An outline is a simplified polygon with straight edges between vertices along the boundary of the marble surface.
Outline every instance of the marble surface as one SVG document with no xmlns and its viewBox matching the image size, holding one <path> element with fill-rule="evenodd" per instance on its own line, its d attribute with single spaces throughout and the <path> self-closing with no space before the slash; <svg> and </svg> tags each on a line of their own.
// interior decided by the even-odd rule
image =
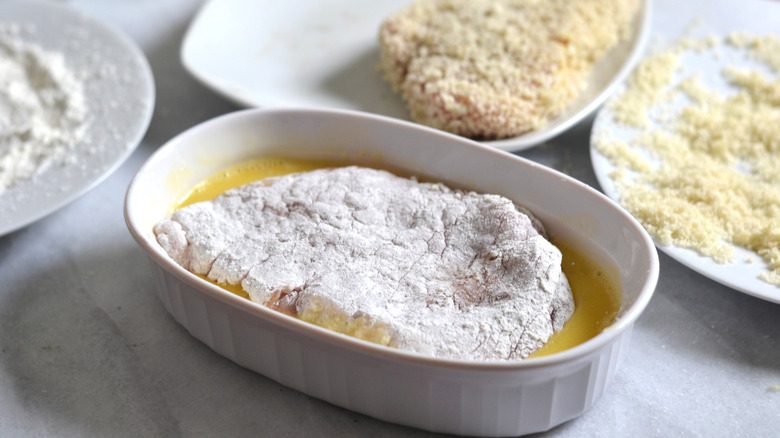
<svg viewBox="0 0 780 438">
<path fill-rule="evenodd" d="M 139 148 L 116 172 L 88 194 L 54 214 L 0 240 L 0 436 L 73 437 L 333 436 L 420 437 L 437 435 L 375 420 L 328 404 L 289 389 L 227 361 L 193 338 L 166 313 L 156 295 L 148 259 L 127 232 L 122 215 L 123 194 L 135 171 L 153 151 L 177 133 L 205 119 L 238 109 L 189 77 L 180 64 L 178 52 L 186 28 L 201 2 L 194 0 L 76 0 L 60 2 L 94 15 L 124 31 L 142 47 L 155 74 L 157 102 L 151 125 Z M 635 327 L 629 353 L 608 392 L 586 414 L 540 435 L 557 437 L 580 436 L 779 436 L 780 428 L 780 306 L 733 291 L 694 272 L 661 254 L 661 274 L 656 294 Z M 592 118 L 567 133 L 520 155 L 560 170 L 597 188 L 589 160 L 588 141 Z"/>
</svg>

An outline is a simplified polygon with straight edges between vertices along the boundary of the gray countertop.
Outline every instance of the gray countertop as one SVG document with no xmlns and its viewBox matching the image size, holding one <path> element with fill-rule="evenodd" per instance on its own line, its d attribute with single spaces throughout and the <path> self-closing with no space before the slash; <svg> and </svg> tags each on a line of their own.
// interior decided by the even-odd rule
<svg viewBox="0 0 780 438">
<path fill-rule="evenodd" d="M 157 102 L 150 128 L 136 151 L 115 173 L 80 199 L 30 226 L 0 238 L 0 436 L 77 436 L 81 437 L 160 436 L 435 436 L 426 432 L 379 421 L 331 405 L 285 387 L 230 362 L 190 336 L 166 312 L 157 297 L 148 259 L 129 234 L 123 221 L 123 195 L 133 175 L 149 155 L 170 138 L 194 124 L 238 108 L 196 82 L 181 66 L 178 52 L 185 30 L 201 2 L 196 0 L 115 0 L 72 0 L 64 3 L 89 13 L 124 31 L 141 46 L 153 69 L 157 88 Z M 660 254 L 661 272 L 656 294 L 635 326 L 628 355 L 604 397 L 580 417 L 542 434 L 552 436 L 780 436 L 780 306 L 731 290 Z M 519 155 L 560 170 L 598 189 L 590 162 L 588 144 L 592 119 L 587 119 L 565 134 Z"/>
</svg>

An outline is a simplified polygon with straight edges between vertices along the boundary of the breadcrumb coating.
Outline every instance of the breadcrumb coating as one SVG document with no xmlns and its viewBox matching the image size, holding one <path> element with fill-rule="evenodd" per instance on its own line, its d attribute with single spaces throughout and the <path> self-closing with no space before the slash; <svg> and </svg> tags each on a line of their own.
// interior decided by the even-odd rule
<svg viewBox="0 0 780 438">
<path fill-rule="evenodd" d="M 639 5 L 639 0 L 497 0 L 485 1 L 463 0 L 419 0 L 385 20 L 380 28 L 381 68 L 385 77 L 407 102 L 412 118 L 417 122 L 467 137 L 482 139 L 497 139 L 515 136 L 540 127 L 567 107 L 582 91 L 592 66 L 612 47 L 622 40 Z"/>
</svg>

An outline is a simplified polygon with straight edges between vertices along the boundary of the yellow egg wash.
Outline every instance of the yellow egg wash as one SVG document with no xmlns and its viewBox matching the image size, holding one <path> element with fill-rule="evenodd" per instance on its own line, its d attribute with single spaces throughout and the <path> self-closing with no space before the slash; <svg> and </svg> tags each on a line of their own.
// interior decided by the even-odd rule
<svg viewBox="0 0 780 438">
<path fill-rule="evenodd" d="M 565 243 L 552 239 L 553 243 L 563 253 L 562 268 L 569 281 L 575 303 L 575 310 L 560 332 L 556 333 L 539 349 L 528 357 L 538 357 L 562 351 L 580 344 L 590 339 L 598 334 L 615 320 L 620 307 L 621 299 L 621 293 L 615 286 L 613 281 L 604 269 Z"/>
<path fill-rule="evenodd" d="M 561 250 L 563 256 L 562 269 L 567 276 L 572 290 L 575 303 L 575 311 L 560 332 L 553 335 L 544 346 L 528 357 L 537 357 L 552 354 L 572 347 L 591 339 L 614 321 L 620 307 L 621 293 L 605 270 L 582 254 L 565 243 L 553 239 L 553 243 Z M 297 159 L 281 157 L 264 157 L 236 165 L 219 172 L 196 185 L 174 208 L 175 210 L 194 203 L 213 199 L 227 190 L 264 178 L 328 167 L 333 167 L 346 164 L 330 161 Z M 235 294 L 248 299 L 248 295 L 240 285 L 219 284 L 219 286 Z M 344 332 L 344 327 L 325 327 Z M 354 336 L 365 339 L 360 333 L 353 333 Z"/>
</svg>

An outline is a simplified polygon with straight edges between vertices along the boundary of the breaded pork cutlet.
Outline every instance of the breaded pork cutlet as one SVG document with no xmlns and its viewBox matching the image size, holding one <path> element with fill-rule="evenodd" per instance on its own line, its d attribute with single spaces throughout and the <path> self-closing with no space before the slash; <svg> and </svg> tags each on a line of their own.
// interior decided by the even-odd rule
<svg viewBox="0 0 780 438">
<path fill-rule="evenodd" d="M 482 139 L 498 139 L 515 136 L 538 128 L 568 106 L 584 88 L 587 77 L 593 66 L 608 50 L 622 40 L 641 0 L 419 0 L 384 21 L 380 29 L 381 68 L 385 77 L 407 102 L 412 118 L 417 122 L 467 137 Z"/>
</svg>

